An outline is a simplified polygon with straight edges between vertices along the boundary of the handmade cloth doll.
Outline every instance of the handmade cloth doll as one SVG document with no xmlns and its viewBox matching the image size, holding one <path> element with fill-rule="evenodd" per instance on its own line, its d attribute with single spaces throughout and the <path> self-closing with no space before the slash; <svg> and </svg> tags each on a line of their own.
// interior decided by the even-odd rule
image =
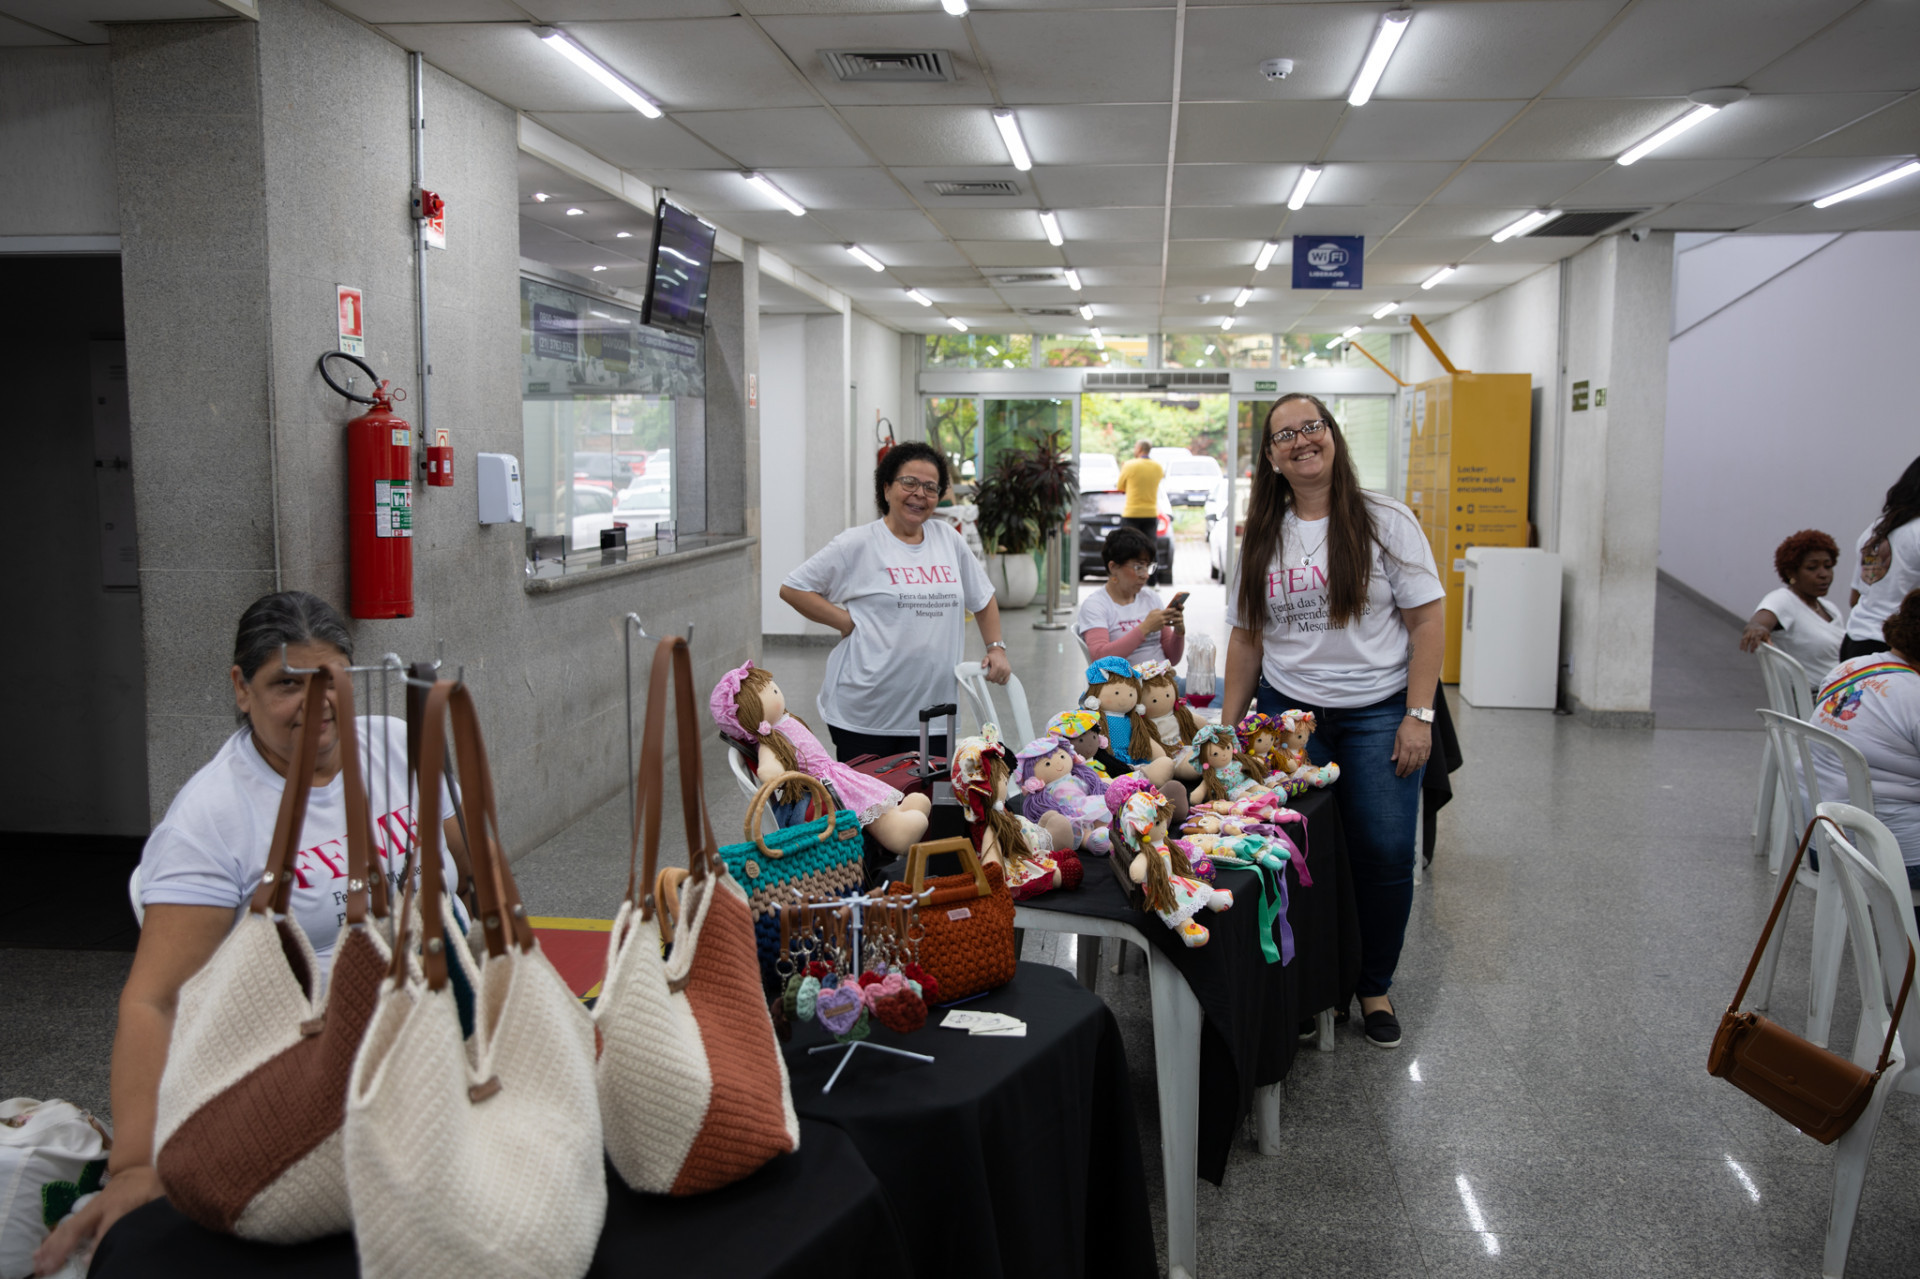
<svg viewBox="0 0 1920 1279">
<path fill-rule="evenodd" d="M 1201 781 L 1192 788 L 1191 799 L 1195 806 L 1212 802 L 1234 801 L 1266 788 L 1262 784 L 1264 773 L 1259 764 L 1240 749 L 1238 739 L 1233 729 L 1224 725 L 1204 725 L 1196 734 L 1193 745 L 1201 774 Z"/>
<path fill-rule="evenodd" d="M 1108 784 L 1091 766 L 1080 761 L 1072 744 L 1051 734 L 1028 744 L 1017 753 L 1017 779 L 1025 796 L 1023 812 L 1053 834 L 1055 848 L 1078 848 L 1103 857 L 1110 852 L 1109 814 L 1104 799 Z"/>
<path fill-rule="evenodd" d="M 1323 766 L 1314 765 L 1308 755 L 1306 746 L 1317 726 L 1312 712 L 1296 709 L 1287 709 L 1273 722 L 1278 734 L 1278 742 L 1272 753 L 1276 763 L 1272 771 L 1292 780 L 1303 782 L 1314 788 L 1324 788 L 1339 778 L 1339 764 L 1331 762 Z"/>
<path fill-rule="evenodd" d="M 1140 706 L 1141 685 L 1137 672 L 1123 657 L 1106 657 L 1090 665 L 1086 671 L 1087 688 L 1082 703 L 1082 708 L 1104 714 L 1111 751 L 1130 765 L 1145 764 L 1167 756 L 1167 751 L 1156 742 Z"/>
<path fill-rule="evenodd" d="M 1142 780 L 1127 780 L 1108 789 L 1108 804 L 1114 814 L 1113 831 L 1116 850 L 1111 862 L 1118 872 L 1124 862 L 1126 880 L 1144 896 L 1144 908 L 1155 913 L 1192 949 L 1207 944 L 1211 933 L 1193 918 L 1200 910 L 1225 911 L 1233 905 L 1233 893 L 1178 872 L 1167 839 L 1172 806 L 1160 791 Z"/>
<path fill-rule="evenodd" d="M 1280 751 L 1281 735 L 1279 726 L 1273 718 L 1261 712 L 1250 712 L 1238 725 L 1237 734 L 1241 749 L 1256 765 L 1256 775 L 1264 779 L 1278 773 L 1284 775 L 1290 771 L 1284 765 Z"/>
<path fill-rule="evenodd" d="M 924 794 L 907 796 L 890 786 L 839 762 L 820 744 L 802 720 L 788 713 L 782 692 L 768 671 L 749 662 L 725 674 L 710 696 L 710 715 L 724 734 L 738 742 L 758 745 L 757 776 L 766 782 L 786 771 L 804 772 L 825 784 L 843 807 L 853 810 L 862 826 L 888 851 L 900 855 L 924 836 L 930 820 L 931 804 Z M 804 792 L 798 796 L 774 796 L 781 801 L 804 798 Z"/>
<path fill-rule="evenodd" d="M 1172 663 L 1157 658 L 1139 664 L 1136 669 L 1141 681 L 1141 710 L 1153 739 L 1175 762 L 1175 775 L 1188 782 L 1200 777 L 1189 746 L 1200 725 L 1181 697 Z"/>
<path fill-rule="evenodd" d="M 1084 871 L 1070 841 L 1058 849 L 1048 828 L 1005 808 L 1013 764 L 1012 755 L 999 740 L 997 726 L 986 724 L 981 735 L 962 739 L 952 759 L 952 782 L 954 793 L 969 814 L 969 835 L 983 863 L 998 861 L 1002 865 L 1010 891 L 1016 901 L 1032 898 L 1058 887 L 1078 887 Z M 1067 822 L 1061 818 L 1056 824 L 1066 833 Z"/>
<path fill-rule="evenodd" d="M 1184 820 L 1189 805 L 1186 787 L 1168 787 L 1175 771 L 1173 761 L 1165 757 L 1137 767 L 1113 754 L 1103 731 L 1104 717 L 1096 711 L 1067 711 L 1054 716 L 1047 724 L 1047 735 L 1063 738 L 1072 744 L 1077 755 L 1105 780 L 1111 781 L 1131 774 L 1143 777 L 1162 790 L 1174 804 L 1176 820 Z"/>
</svg>

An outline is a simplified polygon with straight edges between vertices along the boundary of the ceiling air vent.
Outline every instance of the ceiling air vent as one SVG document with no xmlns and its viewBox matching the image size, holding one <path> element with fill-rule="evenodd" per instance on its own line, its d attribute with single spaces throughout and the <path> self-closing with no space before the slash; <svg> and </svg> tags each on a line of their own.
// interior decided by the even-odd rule
<svg viewBox="0 0 1920 1279">
<path fill-rule="evenodd" d="M 1230 372 L 1162 370 L 1134 372 L 1089 372 L 1084 375 L 1083 391 L 1118 390 L 1155 390 L 1179 388 L 1223 390 L 1230 387 L 1231 377 Z"/>
<path fill-rule="evenodd" d="M 1015 196 L 1022 194 L 1019 185 L 1012 180 L 951 180 L 947 181 L 929 181 L 926 185 L 938 195 L 969 197 L 998 197 Z"/>
<path fill-rule="evenodd" d="M 1645 209 L 1604 211 L 1573 211 L 1564 213 L 1526 234 L 1530 236 L 1582 237 L 1598 235 L 1622 222 L 1646 212 Z"/>
<path fill-rule="evenodd" d="M 1062 317 L 1079 316 L 1078 307 L 1066 306 L 1058 307 L 1043 307 L 1021 308 L 1019 313 L 1031 317 Z"/>
<path fill-rule="evenodd" d="M 821 50 L 822 60 L 835 79 L 844 82 L 948 82 L 954 79 L 949 56 L 940 50 L 868 50 Z"/>
<path fill-rule="evenodd" d="M 988 279 L 995 285 L 1026 285 L 1059 283 L 1063 282 L 1061 272 L 1054 270 L 1011 272 L 1001 272 L 989 274 Z"/>
</svg>

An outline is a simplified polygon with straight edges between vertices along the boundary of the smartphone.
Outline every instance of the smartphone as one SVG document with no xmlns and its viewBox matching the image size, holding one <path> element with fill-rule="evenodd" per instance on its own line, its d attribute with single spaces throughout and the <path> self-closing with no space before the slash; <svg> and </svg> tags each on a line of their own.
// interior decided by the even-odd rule
<svg viewBox="0 0 1920 1279">
<path fill-rule="evenodd" d="M 1190 592 L 1182 591 L 1175 596 L 1168 605 L 1169 610 L 1178 611 L 1183 609 L 1185 603 L 1189 597 Z"/>
</svg>

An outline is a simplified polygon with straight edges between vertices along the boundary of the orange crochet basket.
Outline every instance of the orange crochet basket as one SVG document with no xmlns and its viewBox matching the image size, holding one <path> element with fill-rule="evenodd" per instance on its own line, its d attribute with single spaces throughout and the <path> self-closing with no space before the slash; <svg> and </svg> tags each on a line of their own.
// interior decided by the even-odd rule
<svg viewBox="0 0 1920 1279">
<path fill-rule="evenodd" d="M 918 896 L 930 888 L 931 896 L 919 903 L 918 918 L 923 935 L 918 942 L 918 962 L 937 980 L 940 1004 L 967 998 L 1000 986 L 1013 979 L 1017 960 L 1014 936 L 1014 902 L 999 864 L 981 865 L 970 839 L 953 838 L 912 845 L 907 856 L 906 881 L 889 884 L 888 893 Z M 958 853 L 966 870 L 956 875 L 926 878 L 927 857 L 947 853 Z"/>
</svg>

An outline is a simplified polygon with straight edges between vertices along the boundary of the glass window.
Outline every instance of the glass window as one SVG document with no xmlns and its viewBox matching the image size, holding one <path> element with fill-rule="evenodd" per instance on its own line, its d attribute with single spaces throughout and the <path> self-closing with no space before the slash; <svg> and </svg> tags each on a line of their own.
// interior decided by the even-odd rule
<svg viewBox="0 0 1920 1279">
<path fill-rule="evenodd" d="M 636 310 L 524 277 L 521 281 L 523 405 L 523 497 L 530 559 L 563 564 L 589 551 L 597 565 L 601 533 L 619 523 L 627 526 L 630 546 L 651 546 L 657 526 L 670 521 L 682 534 L 705 530 L 704 475 L 698 461 L 704 440 L 704 348 L 699 339 L 641 325 Z"/>
<path fill-rule="evenodd" d="M 1331 397 L 1325 402 L 1342 432 L 1362 487 L 1379 492 L 1387 492 L 1392 434 L 1391 416 L 1394 399 L 1390 396 Z M 1239 475 L 1244 479 L 1251 477 L 1254 450 L 1260 447 L 1267 414 L 1273 403 L 1272 399 L 1240 400 L 1237 438 Z"/>
<path fill-rule="evenodd" d="M 1033 337 L 1026 333 L 928 333 L 924 345 L 924 367 L 952 369 L 990 369 L 1031 367 Z"/>
<path fill-rule="evenodd" d="M 1306 333 L 1291 332 L 1279 335 L 1278 368 L 1314 368 L 1375 367 L 1364 356 L 1350 349 L 1352 344 L 1344 343 L 1337 347 L 1329 348 L 1338 338 L 1338 333 Z M 1356 336 L 1353 342 L 1362 345 L 1384 365 L 1391 368 L 1391 335 L 1384 332 L 1366 332 Z"/>
<path fill-rule="evenodd" d="M 1103 335 L 1102 343 L 1096 343 L 1091 335 L 1048 335 L 1040 338 L 1042 365 L 1048 367 L 1078 367 L 1107 370 L 1118 369 L 1135 369 L 1148 367 L 1149 340 L 1146 335 Z"/>
<path fill-rule="evenodd" d="M 1163 365 L 1169 368 L 1220 369 L 1227 368 L 1273 368 L 1274 336 L 1269 333 L 1216 333 L 1163 335 Z"/>
<path fill-rule="evenodd" d="M 947 457 L 952 484 L 972 484 L 978 477 L 977 461 L 979 444 L 977 400 L 973 396 L 929 397 L 924 400 L 926 440 Z"/>
</svg>

